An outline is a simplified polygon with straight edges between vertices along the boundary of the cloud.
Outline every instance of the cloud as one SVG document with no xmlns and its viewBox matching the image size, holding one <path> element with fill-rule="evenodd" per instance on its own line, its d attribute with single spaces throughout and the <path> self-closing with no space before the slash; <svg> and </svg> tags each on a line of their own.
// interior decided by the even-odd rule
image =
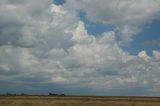
<svg viewBox="0 0 160 106">
<path fill-rule="evenodd" d="M 138 53 L 138 56 L 143 59 L 143 60 L 148 61 L 150 58 L 145 51 L 140 51 L 142 52 Z"/>
<path fill-rule="evenodd" d="M 105 95 L 110 91 L 110 95 L 114 95 L 114 91 L 122 91 L 130 95 L 134 93 L 138 95 L 140 92 L 144 95 L 155 94 L 158 92 L 159 82 L 159 51 L 153 51 L 153 57 L 149 57 L 145 51 L 140 52 L 138 55 L 132 55 L 121 48 L 117 34 L 115 30 L 108 31 L 97 37 L 88 34 L 87 30 L 85 27 L 85 23 L 79 20 L 76 9 L 81 7 L 66 7 L 69 3 L 62 6 L 58 6 L 48 1 L 40 0 L 29 0 L 25 1 L 15 0 L 12 1 L 8 0 L 1 0 L 0 3 L 0 66 L 0 84 L 8 88 L 9 87 L 18 89 L 16 85 L 27 88 L 24 90 L 34 90 L 38 88 L 40 93 L 45 91 L 48 93 L 50 85 L 54 89 L 56 84 L 58 89 L 63 89 L 69 92 L 69 88 L 73 90 L 75 89 L 79 89 L 78 94 L 88 94 L 84 90 L 98 92 L 94 94 L 101 94 L 103 90 Z M 139 10 L 132 9 L 135 5 L 136 2 L 132 1 L 134 5 L 131 9 L 130 4 L 131 1 L 119 3 L 114 1 L 106 1 L 120 9 L 112 10 L 108 3 L 105 7 L 106 0 L 101 2 L 86 0 L 77 1 L 66 1 L 75 4 L 72 6 L 77 6 L 77 3 L 83 3 L 82 8 L 86 11 L 88 19 L 92 21 L 112 24 L 118 28 L 121 28 L 121 26 L 125 29 L 124 36 L 130 36 L 126 39 L 131 39 L 130 34 L 136 33 L 129 27 L 133 26 L 136 27 L 151 19 L 143 19 L 147 21 L 141 23 L 137 22 L 140 18 L 136 19 L 135 17 L 129 16 Z M 138 8 L 145 8 L 158 4 L 153 4 L 148 1 L 144 2 L 143 0 L 141 4 L 138 4 Z M 154 11 L 159 7 L 153 6 L 154 7 L 149 16 L 152 17 Z M 137 17 L 141 17 L 141 12 L 145 11 L 142 9 Z M 126 19 L 131 20 L 124 23 L 123 23 Z M 137 89 L 143 89 L 143 93 L 142 90 L 138 92 Z M 94 8 L 94 4 L 98 4 Z M 93 12 L 95 16 L 91 16 Z M 74 91 L 74 95 L 78 92 Z M 47 87 L 42 87 L 44 84 Z M 124 10 L 127 12 L 120 12 Z M 107 15 L 112 13 L 114 15 Z M 104 14 L 106 18 L 103 19 Z M 119 12 L 123 13 L 122 16 Z M 39 86 L 43 88 L 41 90 Z M 146 3 L 146 5 L 141 5 Z M 136 20 L 136 22 L 131 22 Z M 148 13 L 146 13 L 147 17 Z"/>
<path fill-rule="evenodd" d="M 160 52 L 158 51 L 153 51 L 153 59 L 156 61 L 160 61 Z"/>
<path fill-rule="evenodd" d="M 100 2 L 97 0 L 82 0 L 78 1 L 72 0 L 67 0 L 66 7 L 66 8 L 71 9 L 78 9 L 82 10 L 86 13 L 86 17 L 91 21 L 100 23 L 113 25 L 121 34 L 121 38 L 123 41 L 124 42 L 128 42 L 132 41 L 132 36 L 135 35 L 142 30 L 143 26 L 151 22 L 156 19 L 158 19 L 160 10 L 160 2 L 157 0 L 149 1 L 151 0 L 141 0 L 137 2 L 138 1 L 130 0 L 122 0 L 124 1 L 118 0 L 101 0 Z"/>
</svg>

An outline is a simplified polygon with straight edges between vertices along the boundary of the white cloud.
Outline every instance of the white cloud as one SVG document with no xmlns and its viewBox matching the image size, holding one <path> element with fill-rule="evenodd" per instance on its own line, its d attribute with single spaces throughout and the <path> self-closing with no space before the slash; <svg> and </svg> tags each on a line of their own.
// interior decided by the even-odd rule
<svg viewBox="0 0 160 106">
<path fill-rule="evenodd" d="M 153 51 L 153 59 L 156 61 L 160 61 L 160 52 L 158 51 Z"/>
<path fill-rule="evenodd" d="M 65 6 L 69 9 L 81 9 L 85 11 L 88 19 L 93 22 L 97 22 L 105 24 L 109 24 L 114 26 L 122 33 L 121 36 L 123 42 L 128 42 L 132 41 L 132 36 L 137 34 L 138 32 L 142 30 L 144 24 L 145 25 L 151 22 L 156 19 L 159 19 L 160 5 L 160 1 L 156 0 L 142 0 L 138 1 L 132 0 L 100 0 L 102 1 L 96 0 L 72 0 L 67 0 L 67 2 Z"/>
<path fill-rule="evenodd" d="M 143 59 L 143 60 L 148 61 L 150 58 L 145 51 L 142 51 L 138 53 L 138 56 Z"/>
<path fill-rule="evenodd" d="M 53 12 L 61 14 L 66 14 L 66 11 L 61 9 L 61 6 L 58 6 L 54 4 L 52 4 L 51 12 Z"/>
<path fill-rule="evenodd" d="M 73 35 L 72 39 L 75 40 L 79 41 L 87 39 L 88 36 L 87 31 L 85 28 L 84 23 L 80 21 L 79 20 L 78 26 L 74 32 L 73 30 Z"/>
</svg>

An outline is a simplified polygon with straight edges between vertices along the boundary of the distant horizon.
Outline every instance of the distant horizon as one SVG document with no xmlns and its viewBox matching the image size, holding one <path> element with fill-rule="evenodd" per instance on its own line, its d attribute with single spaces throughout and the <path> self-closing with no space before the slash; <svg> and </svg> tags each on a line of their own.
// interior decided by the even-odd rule
<svg viewBox="0 0 160 106">
<path fill-rule="evenodd" d="M 63 94 L 65 95 L 60 94 L 54 95 L 49 95 L 49 93 L 47 94 L 25 94 L 24 92 L 24 95 L 20 94 L 16 94 L 12 93 L 14 94 L 11 93 L 11 95 L 4 94 L 0 94 L 0 96 L 40 96 L 53 97 L 134 97 L 138 98 L 136 97 L 141 98 L 160 98 L 160 96 L 143 96 L 129 95 L 127 96 L 126 94 L 125 96 L 121 95 L 116 95 L 118 96 L 114 95 L 69 95 Z"/>
<path fill-rule="evenodd" d="M 71 96 L 76 97 L 141 97 L 150 98 L 151 97 L 156 98 L 160 98 L 160 96 L 153 96 L 149 95 L 151 96 L 143 95 L 83 95 L 73 94 L 73 95 L 62 93 L 58 93 L 50 92 L 45 94 L 37 94 L 25 93 L 21 92 L 23 93 L 12 93 L 6 92 L 8 93 L 0 93 L 0 96 L 49 96 L 53 97 L 51 96 L 56 97 L 63 97 L 67 96 L 65 97 L 69 96 L 73 97 Z M 50 93 L 54 94 L 52 95 L 50 95 Z"/>
</svg>

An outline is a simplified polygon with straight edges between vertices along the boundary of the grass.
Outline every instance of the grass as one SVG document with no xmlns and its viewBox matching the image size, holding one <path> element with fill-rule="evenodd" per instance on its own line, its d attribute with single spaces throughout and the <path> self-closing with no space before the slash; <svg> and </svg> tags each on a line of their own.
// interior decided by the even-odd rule
<svg viewBox="0 0 160 106">
<path fill-rule="evenodd" d="M 40 96 L 0 96 L 0 106 L 160 106 L 160 98 L 156 98 L 136 97 L 58 97 Z"/>
</svg>

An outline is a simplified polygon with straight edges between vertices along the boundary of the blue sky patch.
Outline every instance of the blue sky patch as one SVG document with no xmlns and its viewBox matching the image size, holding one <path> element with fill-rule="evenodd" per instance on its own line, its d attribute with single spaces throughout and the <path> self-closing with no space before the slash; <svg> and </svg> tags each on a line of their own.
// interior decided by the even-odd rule
<svg viewBox="0 0 160 106">
<path fill-rule="evenodd" d="M 146 25 L 142 31 L 138 34 L 133 37 L 133 41 L 129 45 L 125 47 L 124 45 L 123 49 L 124 49 L 130 53 L 131 54 L 135 55 L 141 51 L 144 50 L 150 55 L 152 55 L 152 51 L 155 50 L 160 50 L 160 34 L 159 36 L 160 32 L 159 28 L 160 24 L 160 21 L 155 21 L 151 23 Z M 79 12 L 78 10 L 78 16 L 82 22 L 83 21 L 85 24 L 85 26 L 87 30 L 90 35 L 98 36 L 102 34 L 104 32 L 110 31 L 115 29 L 114 28 L 114 27 L 110 25 L 106 25 L 101 23 L 94 23 L 88 20 L 86 16 L 86 13 L 84 11 L 80 10 Z M 117 32 L 116 32 L 117 34 L 119 33 Z"/>
<path fill-rule="evenodd" d="M 96 36 L 100 35 L 104 32 L 113 30 L 113 27 L 111 25 L 107 25 L 100 23 L 94 23 L 90 21 L 86 18 L 86 13 L 80 10 L 81 11 L 78 11 L 79 14 L 78 15 L 81 21 L 83 21 L 85 24 L 85 26 L 89 34 Z"/>
<path fill-rule="evenodd" d="M 159 28 L 160 24 L 160 21 L 153 21 L 153 22 L 145 26 L 143 30 L 136 36 L 134 36 L 133 41 L 130 48 L 129 48 L 131 53 L 133 54 L 137 54 L 140 51 L 144 50 L 150 55 L 152 55 L 152 51 L 154 50 L 158 50 L 159 52 L 160 48 L 160 26 Z"/>
<path fill-rule="evenodd" d="M 53 3 L 57 5 L 62 5 L 67 1 L 63 0 L 53 0 Z"/>
</svg>

